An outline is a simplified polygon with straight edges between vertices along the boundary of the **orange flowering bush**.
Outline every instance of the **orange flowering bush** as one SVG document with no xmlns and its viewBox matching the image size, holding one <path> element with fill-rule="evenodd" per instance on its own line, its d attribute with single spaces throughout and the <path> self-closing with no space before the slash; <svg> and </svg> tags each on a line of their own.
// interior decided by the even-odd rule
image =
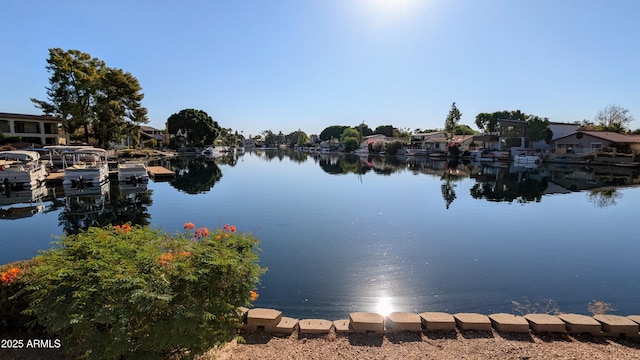
<svg viewBox="0 0 640 360">
<path fill-rule="evenodd" d="M 28 312 L 51 334 L 60 334 L 66 349 L 90 358 L 108 359 L 187 356 L 193 356 L 231 339 L 241 323 L 236 309 L 241 306 L 249 306 L 259 295 L 253 290 L 265 270 L 259 266 L 255 237 L 248 233 L 238 233 L 234 227 L 212 231 L 189 222 L 184 224 L 184 232 L 169 234 L 149 227 L 124 225 L 101 228 L 89 228 L 86 232 L 62 237 L 57 247 L 37 257 L 26 287 L 29 298 Z M 7 279 L 13 279 L 21 273 L 7 273 Z"/>
<path fill-rule="evenodd" d="M 21 268 L 14 267 L 1 273 L 0 274 L 0 281 L 4 284 L 9 284 L 17 280 L 21 272 Z"/>
</svg>

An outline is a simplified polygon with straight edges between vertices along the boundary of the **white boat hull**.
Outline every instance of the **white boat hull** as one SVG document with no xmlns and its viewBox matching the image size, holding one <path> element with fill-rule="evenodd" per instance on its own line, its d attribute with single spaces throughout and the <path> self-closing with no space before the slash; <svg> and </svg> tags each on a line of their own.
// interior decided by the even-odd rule
<svg viewBox="0 0 640 360">
<path fill-rule="evenodd" d="M 146 166 L 142 163 L 126 163 L 118 165 L 118 181 L 122 183 L 147 183 L 149 179 L 148 172 Z"/>
</svg>

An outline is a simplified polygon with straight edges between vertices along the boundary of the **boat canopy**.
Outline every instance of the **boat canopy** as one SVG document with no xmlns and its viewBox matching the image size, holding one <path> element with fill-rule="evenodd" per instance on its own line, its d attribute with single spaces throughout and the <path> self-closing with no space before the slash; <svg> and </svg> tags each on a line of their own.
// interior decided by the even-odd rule
<svg viewBox="0 0 640 360">
<path fill-rule="evenodd" d="M 8 161 L 10 160 L 19 161 L 32 161 L 36 160 L 36 161 L 40 159 L 40 154 L 34 151 L 20 150 L 14 150 L 10 151 L 4 151 L 0 152 L 0 159 Z"/>
</svg>

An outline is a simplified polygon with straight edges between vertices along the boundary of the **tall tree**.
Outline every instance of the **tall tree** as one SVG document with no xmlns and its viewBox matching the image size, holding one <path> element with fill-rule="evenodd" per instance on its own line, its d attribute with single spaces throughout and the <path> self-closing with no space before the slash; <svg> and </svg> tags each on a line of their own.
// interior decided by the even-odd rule
<svg viewBox="0 0 640 360">
<path fill-rule="evenodd" d="M 220 126 L 205 112 L 201 110 L 191 109 L 184 109 L 179 112 L 171 115 L 167 121 L 167 130 L 170 134 L 183 137 L 188 145 L 202 146 L 206 144 L 213 144 L 221 131 Z"/>
<path fill-rule="evenodd" d="M 392 125 L 383 125 L 376 127 L 376 129 L 374 130 L 374 134 L 380 134 L 384 135 L 388 137 L 393 137 L 393 129 L 394 129 Z"/>
<path fill-rule="evenodd" d="M 140 92 L 141 88 L 137 79 L 131 74 L 120 69 L 115 69 L 107 68 L 101 78 L 96 97 L 95 114 L 96 116 L 92 124 L 94 135 L 98 142 L 99 146 L 107 146 L 110 142 L 114 142 L 120 139 L 123 134 L 131 133 L 131 129 L 140 129 L 138 124 L 147 122 L 147 109 L 141 106 L 143 96 Z"/>
<path fill-rule="evenodd" d="M 462 115 L 457 107 L 455 102 L 453 102 L 450 110 L 445 120 L 444 131 L 446 139 L 450 139 L 453 137 L 454 131 Z"/>
<path fill-rule="evenodd" d="M 620 133 L 624 133 L 628 132 L 628 126 L 633 120 L 633 118 L 629 112 L 629 110 L 618 105 L 612 104 L 601 110 L 596 114 L 595 121 L 600 128 L 600 130 Z"/>
<path fill-rule="evenodd" d="M 322 130 L 320 134 L 320 138 L 322 141 L 326 141 L 332 139 L 332 138 L 339 139 L 342 133 L 349 126 L 332 125 Z"/>
<path fill-rule="evenodd" d="M 550 143 L 553 135 L 553 133 L 550 129 L 549 124 L 549 119 L 534 115 L 528 115 L 525 124 L 526 128 L 525 132 L 526 136 L 526 139 L 529 143 L 538 141 L 543 140 L 548 144 Z"/>
<path fill-rule="evenodd" d="M 31 99 L 35 106 L 40 109 L 46 114 L 60 117 L 63 121 L 66 130 L 72 134 L 83 126 L 85 135 L 85 141 L 89 142 L 90 124 L 94 135 L 103 146 L 105 141 L 113 141 L 123 136 L 128 124 L 147 123 L 146 109 L 141 106 L 141 101 L 144 96 L 137 80 L 129 73 L 125 73 L 121 70 L 108 68 L 103 61 L 79 50 L 71 50 L 65 51 L 59 48 L 50 48 L 46 68 L 51 75 L 47 89 L 48 100 Z"/>
<path fill-rule="evenodd" d="M 525 121 L 526 117 L 524 113 L 520 110 L 510 111 L 505 110 L 491 113 L 480 113 L 476 116 L 475 123 L 476 125 L 481 131 L 490 133 L 498 130 L 499 120 L 518 120 Z"/>
</svg>

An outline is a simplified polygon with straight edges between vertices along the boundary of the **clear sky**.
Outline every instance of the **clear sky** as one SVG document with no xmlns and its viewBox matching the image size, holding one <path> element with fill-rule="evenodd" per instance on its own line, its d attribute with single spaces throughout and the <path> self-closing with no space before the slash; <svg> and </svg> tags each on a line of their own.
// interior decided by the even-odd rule
<svg viewBox="0 0 640 360">
<path fill-rule="evenodd" d="M 207 0 L 178 1 L 150 0 L 72 1 L 0 0 L 0 112 L 39 114 L 29 98 L 46 99 L 49 74 L 45 68 L 49 48 L 77 49 L 105 61 L 108 66 L 131 72 L 141 83 L 152 127 L 163 128 L 168 116 L 188 107 L 206 111 L 223 127 L 235 129 L 247 136 L 268 129 L 285 133 L 300 129 L 316 135 L 329 125 L 357 125 L 363 121 L 371 127 L 390 124 L 400 128 L 441 128 L 454 100 L 462 114 L 461 123 L 473 127 L 477 113 L 517 109 L 562 123 L 594 118 L 597 112 L 612 103 L 628 109 L 635 118 L 630 128 L 640 129 L 640 1 L 632 0 Z"/>
</svg>

